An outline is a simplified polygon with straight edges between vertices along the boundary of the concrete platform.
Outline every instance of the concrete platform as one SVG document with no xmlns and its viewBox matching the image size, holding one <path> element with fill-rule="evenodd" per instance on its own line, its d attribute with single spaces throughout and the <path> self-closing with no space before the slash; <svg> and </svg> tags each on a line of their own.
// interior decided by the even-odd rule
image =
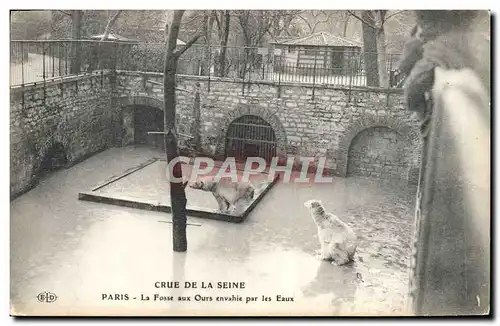
<svg viewBox="0 0 500 326">
<path fill-rule="evenodd" d="M 151 158 L 140 164 L 129 168 L 122 173 L 112 177 L 87 191 L 83 191 L 78 194 L 78 199 L 102 203 L 167 213 L 171 213 L 170 196 L 170 190 L 167 178 L 164 177 L 166 169 L 166 160 L 161 158 Z M 227 213 L 219 212 L 215 198 L 211 193 L 186 187 L 187 207 L 187 214 L 191 216 L 219 220 L 236 223 L 242 223 L 279 178 L 279 174 L 270 180 L 267 174 L 263 173 L 251 174 L 249 180 L 256 190 L 253 201 L 246 206 L 242 207 L 243 211 Z M 193 168 L 192 164 L 182 164 L 183 176 L 190 177 Z M 220 169 L 216 168 L 207 176 L 201 176 L 197 179 L 214 176 Z M 236 175 L 240 181 L 245 170 L 238 169 Z M 215 165 L 220 168 L 220 164 Z"/>
<path fill-rule="evenodd" d="M 159 154 L 146 148 L 127 147 L 110 149 L 66 170 L 62 170 L 48 176 L 34 189 L 11 202 L 10 240 L 11 244 L 11 313 L 21 315 L 149 315 L 161 316 L 184 315 L 255 315 L 259 316 L 288 315 L 330 316 L 337 315 L 405 315 L 411 232 L 415 189 L 393 183 L 359 178 L 335 178 L 332 184 L 289 184 L 277 183 L 255 208 L 244 223 L 236 224 L 188 216 L 188 251 L 183 253 L 172 252 L 172 227 L 170 214 L 77 200 L 77 194 L 83 189 L 89 189 L 111 175 L 115 175 Z M 312 198 L 322 200 L 326 208 L 352 226 L 361 238 L 356 262 L 350 266 L 337 267 L 317 259 L 312 252 L 319 247 L 316 228 L 302 202 Z M 54 303 L 38 302 L 37 295 L 45 291 L 56 294 L 58 299 Z M 218 282 L 244 282 L 245 288 L 217 288 Z M 155 288 L 156 282 L 180 281 L 180 288 Z M 153 301 L 155 294 L 174 297 L 174 301 Z M 103 294 L 115 296 L 124 300 L 103 300 Z M 217 297 L 231 299 L 239 297 L 244 301 L 216 301 Z M 184 288 L 185 282 L 197 282 L 197 287 Z M 278 296 L 292 297 L 294 301 L 278 301 Z M 190 302 L 176 300 L 179 296 L 192 297 Z M 258 299 L 246 303 L 246 297 Z M 207 288 L 209 281 L 214 288 Z"/>
</svg>

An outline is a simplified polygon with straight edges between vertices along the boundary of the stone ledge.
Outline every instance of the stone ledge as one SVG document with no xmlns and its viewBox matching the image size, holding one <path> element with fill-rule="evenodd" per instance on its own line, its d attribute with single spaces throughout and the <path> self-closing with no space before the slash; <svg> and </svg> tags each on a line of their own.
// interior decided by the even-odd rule
<svg viewBox="0 0 500 326">
<path fill-rule="evenodd" d="M 102 76 L 106 76 L 110 75 L 113 71 L 108 70 L 106 71 L 93 73 L 91 74 L 86 74 L 63 76 L 51 78 L 48 80 L 36 82 L 29 83 L 22 85 L 18 85 L 10 86 L 10 90 L 11 94 L 14 93 L 24 92 L 28 90 L 35 89 L 39 89 L 45 87 L 49 87 L 55 85 L 74 82 L 76 81 L 89 79 L 94 78 L 98 78 Z"/>
<path fill-rule="evenodd" d="M 281 82 L 266 80 L 251 80 L 250 82 L 232 78 L 209 76 L 205 76 L 185 75 L 177 74 L 177 80 L 192 80 L 216 82 L 224 82 L 228 83 L 264 85 L 280 87 L 297 87 L 329 89 L 335 90 L 348 91 L 369 92 L 389 94 L 393 93 L 400 94 L 404 93 L 402 88 L 386 88 L 363 86 L 344 86 L 324 84 L 314 84 L 316 85 L 296 82 Z M 118 75 L 135 76 L 139 77 L 144 76 L 163 77 L 163 73 L 153 72 L 127 71 L 119 70 L 117 72 Z"/>
</svg>

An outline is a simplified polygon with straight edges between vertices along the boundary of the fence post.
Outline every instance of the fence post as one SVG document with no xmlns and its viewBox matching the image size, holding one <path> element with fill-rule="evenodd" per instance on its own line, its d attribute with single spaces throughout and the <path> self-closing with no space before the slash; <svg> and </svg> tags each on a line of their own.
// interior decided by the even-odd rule
<svg viewBox="0 0 500 326">
<path fill-rule="evenodd" d="M 315 96 L 315 85 L 316 75 L 316 71 L 317 51 L 315 51 L 314 59 L 313 76 L 313 85 L 312 96 L 312 100 L 314 100 Z"/>
<path fill-rule="evenodd" d="M 209 54 L 208 59 L 209 57 L 208 68 L 208 93 L 210 93 L 210 89 L 211 75 L 211 60 L 212 55 L 211 46 L 210 43 L 208 47 Z"/>
<path fill-rule="evenodd" d="M 50 43 L 50 49 L 49 53 L 50 51 L 52 58 L 52 79 L 54 76 L 54 72 L 55 62 L 54 47 L 51 45 L 54 43 Z"/>
<path fill-rule="evenodd" d="M 21 62 L 22 72 L 21 81 L 21 85 L 24 86 L 24 49 L 23 42 L 21 42 Z M 23 102 L 24 100 L 24 95 L 23 97 Z"/>
<path fill-rule="evenodd" d="M 387 87 L 386 100 L 386 108 L 389 107 L 389 100 L 390 94 L 389 90 L 391 86 L 390 76 L 392 71 L 392 54 L 393 53 L 389 54 L 389 79 Z"/>
<path fill-rule="evenodd" d="M 45 66 L 45 59 L 46 53 L 45 48 L 45 44 L 44 42 L 40 43 L 42 44 L 42 77 L 45 85 L 45 77 L 46 73 Z"/>
<path fill-rule="evenodd" d="M 195 86 L 195 95 L 193 109 L 193 119 L 191 135 L 193 135 L 193 145 L 196 156 L 201 152 L 201 127 L 200 94 L 200 84 L 198 81 Z"/>
<path fill-rule="evenodd" d="M 46 79 L 45 74 L 46 76 L 45 61 L 45 54 L 46 56 L 45 47 L 45 42 L 42 42 L 42 49 L 43 57 L 42 55 L 43 61 L 43 82 L 43 103 L 45 106 L 46 94 Z"/>
<path fill-rule="evenodd" d="M 354 73 L 351 69 L 350 77 L 350 81 L 348 87 L 349 85 L 348 97 L 347 101 L 346 106 L 350 104 L 351 96 L 351 92 L 353 81 L 353 77 Z"/>
<path fill-rule="evenodd" d="M 264 75 L 265 77 L 265 73 L 264 64 L 265 66 L 264 59 L 264 54 L 261 54 L 262 58 L 261 62 L 262 68 L 262 77 L 263 81 L 265 78 Z"/>
<path fill-rule="evenodd" d="M 64 74 L 67 75 L 68 73 L 68 49 L 66 41 L 64 44 L 65 44 L 63 48 L 64 52 Z"/>
<path fill-rule="evenodd" d="M 351 88 L 351 86 L 353 81 L 353 77 L 356 72 L 357 74 L 356 67 L 357 65 L 355 60 L 357 59 L 354 56 L 354 52 L 350 52 L 349 55 L 349 84 Z"/>
<path fill-rule="evenodd" d="M 246 94 L 245 93 L 245 78 L 247 70 L 248 54 L 248 52 L 247 47 L 244 47 L 244 57 L 245 55 L 244 61 L 242 75 L 242 95 Z"/>
<path fill-rule="evenodd" d="M 283 62 L 281 54 L 280 53 L 278 67 L 279 67 L 278 72 L 279 79 L 278 80 L 278 98 L 282 97 L 281 96 L 281 73 L 283 69 Z"/>
</svg>

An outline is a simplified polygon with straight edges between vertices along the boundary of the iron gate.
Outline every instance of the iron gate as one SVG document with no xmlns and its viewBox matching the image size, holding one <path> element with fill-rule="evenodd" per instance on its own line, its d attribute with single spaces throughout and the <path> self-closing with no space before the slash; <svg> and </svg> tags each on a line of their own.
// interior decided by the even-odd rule
<svg viewBox="0 0 500 326">
<path fill-rule="evenodd" d="M 272 158 L 276 155 L 276 138 L 275 133 L 270 124 L 260 117 L 251 115 L 245 115 L 233 121 L 229 126 L 226 138 L 226 157 L 235 157 L 237 162 L 241 162 L 250 157 L 260 157 L 265 159 L 267 163 L 270 163 Z"/>
</svg>

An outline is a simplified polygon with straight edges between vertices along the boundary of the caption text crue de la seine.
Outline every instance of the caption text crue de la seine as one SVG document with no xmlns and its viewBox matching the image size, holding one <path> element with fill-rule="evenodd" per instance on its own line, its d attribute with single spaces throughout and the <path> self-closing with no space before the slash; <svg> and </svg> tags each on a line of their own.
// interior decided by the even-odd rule
<svg viewBox="0 0 500 326">
<path fill-rule="evenodd" d="M 190 302 L 194 301 L 199 302 L 243 302 L 247 303 L 254 302 L 269 302 L 273 301 L 280 302 L 294 302 L 294 296 L 286 296 L 282 294 L 277 294 L 273 296 L 259 294 L 261 295 L 244 296 L 232 293 L 225 295 L 219 295 L 213 296 L 206 293 L 202 294 L 186 295 L 168 295 L 157 293 L 142 294 L 135 296 L 126 293 L 101 293 L 101 300 L 108 301 L 127 301 L 131 300 L 159 302 L 170 302 L 174 301 L 183 302 Z M 231 289 L 237 290 L 246 288 L 246 282 L 222 282 L 224 281 L 213 282 L 183 281 L 185 282 L 173 281 L 156 281 L 153 288 L 160 289 Z"/>
</svg>

